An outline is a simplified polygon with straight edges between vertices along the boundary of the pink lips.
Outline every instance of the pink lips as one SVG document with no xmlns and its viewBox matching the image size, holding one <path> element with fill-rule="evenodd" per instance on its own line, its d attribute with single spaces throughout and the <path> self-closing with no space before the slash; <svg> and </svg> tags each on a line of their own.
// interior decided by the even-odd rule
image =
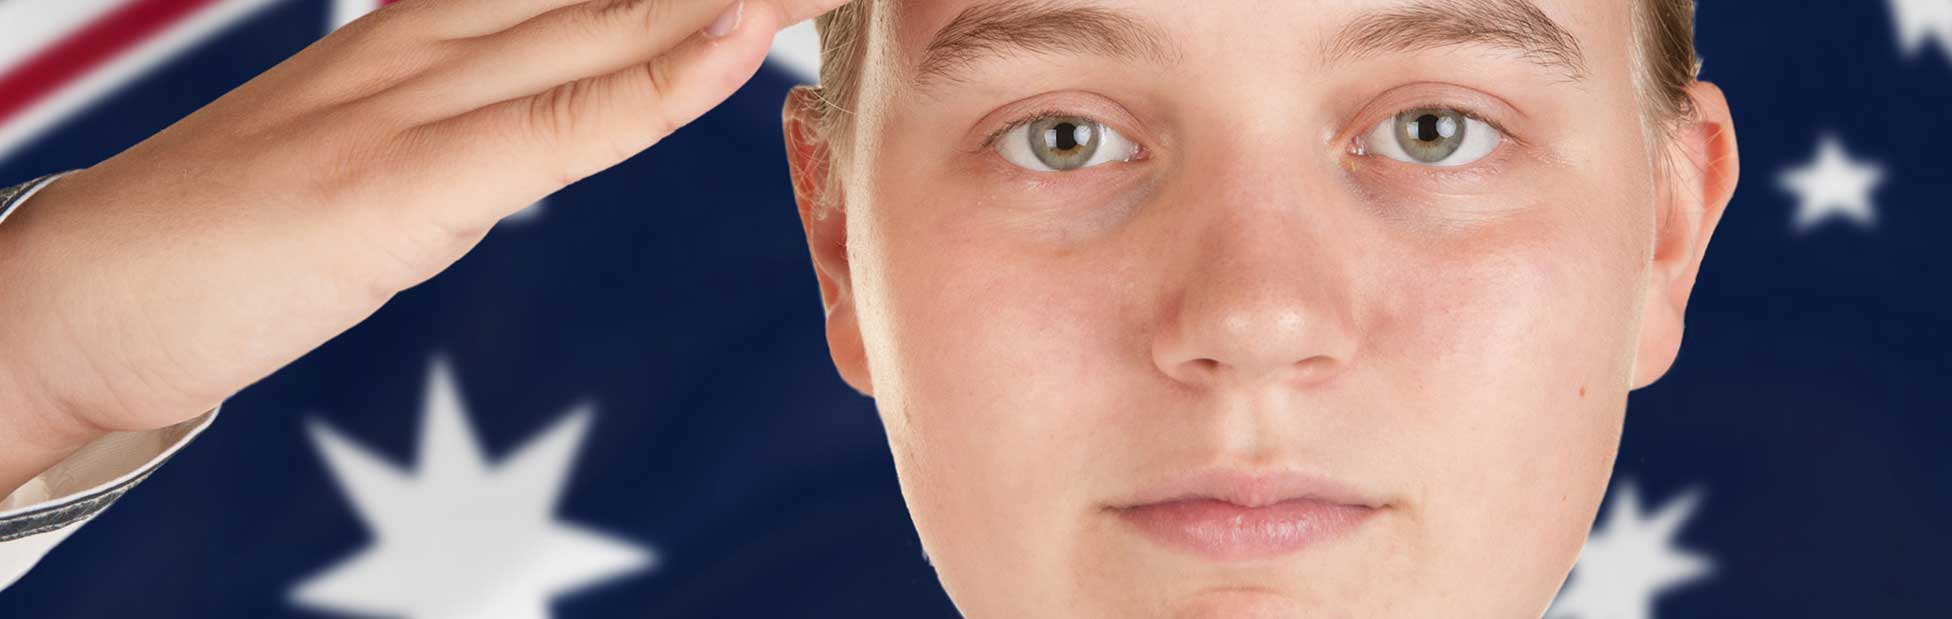
<svg viewBox="0 0 1952 619">
<path fill-rule="evenodd" d="M 1383 507 L 1379 501 L 1340 484 L 1300 474 L 1280 472 L 1256 475 L 1216 468 L 1177 479 L 1112 509 L 1120 518 L 1160 544 L 1216 561 L 1239 561 L 1270 558 L 1290 554 L 1350 532 Z"/>
</svg>

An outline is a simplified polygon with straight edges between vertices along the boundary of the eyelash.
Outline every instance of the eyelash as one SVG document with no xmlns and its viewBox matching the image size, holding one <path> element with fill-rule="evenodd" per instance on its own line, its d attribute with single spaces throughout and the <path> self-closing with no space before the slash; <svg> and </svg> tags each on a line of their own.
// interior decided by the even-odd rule
<svg viewBox="0 0 1952 619">
<path fill-rule="evenodd" d="M 1071 111 L 1058 108 L 1039 108 L 1037 111 L 1020 116 L 988 134 L 982 142 L 977 152 L 982 152 L 987 149 L 993 149 L 1000 138 L 1005 134 L 1022 126 L 1041 120 L 1062 116 L 1092 118 L 1089 114 Z"/>
<path fill-rule="evenodd" d="M 1357 142 L 1366 132 L 1377 124 L 1400 114 L 1405 111 L 1417 109 L 1449 109 L 1460 113 L 1468 118 L 1488 124 L 1499 133 L 1502 141 L 1507 141 L 1520 146 L 1527 145 L 1526 141 L 1508 129 L 1506 125 L 1478 111 L 1473 106 L 1435 100 L 1421 101 L 1411 104 L 1393 106 L 1393 111 L 1385 115 L 1363 123 L 1350 129 L 1353 133 L 1346 140 L 1352 152 L 1357 149 Z"/>
<path fill-rule="evenodd" d="M 1407 110 L 1427 108 L 1452 109 L 1469 118 L 1486 123 L 1499 132 L 1501 139 L 1522 146 L 1527 143 L 1523 138 L 1509 130 L 1505 124 L 1484 114 L 1469 106 L 1433 100 L 1426 102 L 1396 106 L 1392 112 L 1383 118 L 1390 118 Z M 1063 116 L 1093 118 L 1090 114 L 1053 107 L 1046 107 L 1021 115 L 987 134 L 975 151 L 979 153 L 994 149 L 1001 137 L 1013 130 L 1036 121 Z M 1353 131 L 1346 140 L 1352 153 L 1358 151 L 1358 141 L 1368 129 L 1383 120 L 1377 119 L 1349 129 Z M 1139 143 L 1141 157 L 1148 149 L 1143 144 Z"/>
</svg>

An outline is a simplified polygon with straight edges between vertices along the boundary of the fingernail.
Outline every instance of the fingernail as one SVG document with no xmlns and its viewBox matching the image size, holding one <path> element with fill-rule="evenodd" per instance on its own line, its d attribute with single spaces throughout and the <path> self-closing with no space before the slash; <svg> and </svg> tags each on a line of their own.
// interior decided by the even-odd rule
<svg viewBox="0 0 1952 619">
<path fill-rule="evenodd" d="M 704 32 L 708 35 L 714 37 L 722 37 L 732 32 L 741 22 L 744 0 L 737 0 L 714 20 Z"/>
</svg>

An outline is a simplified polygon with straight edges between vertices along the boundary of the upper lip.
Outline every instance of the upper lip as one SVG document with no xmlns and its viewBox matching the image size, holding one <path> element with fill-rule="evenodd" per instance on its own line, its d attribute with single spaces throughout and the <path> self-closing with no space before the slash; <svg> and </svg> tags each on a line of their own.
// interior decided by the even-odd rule
<svg viewBox="0 0 1952 619">
<path fill-rule="evenodd" d="M 1113 508 L 1126 509 L 1147 505 L 1186 500 L 1209 499 L 1218 500 L 1249 508 L 1256 508 L 1296 499 L 1304 499 L 1373 508 L 1383 507 L 1384 503 L 1380 498 L 1341 481 L 1295 469 L 1268 469 L 1256 470 L 1216 467 L 1196 470 L 1164 480 L 1143 490 L 1126 500 L 1115 503 Z"/>
</svg>

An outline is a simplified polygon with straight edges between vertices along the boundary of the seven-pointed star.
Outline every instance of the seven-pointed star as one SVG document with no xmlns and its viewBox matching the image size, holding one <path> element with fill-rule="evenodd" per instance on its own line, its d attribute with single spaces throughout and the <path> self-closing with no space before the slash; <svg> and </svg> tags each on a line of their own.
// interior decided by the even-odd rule
<svg viewBox="0 0 1952 619">
<path fill-rule="evenodd" d="M 1622 481 L 1610 500 L 1604 523 L 1592 532 L 1566 585 L 1545 615 L 1546 619 L 1651 619 L 1654 599 L 1665 591 L 1706 577 L 1712 570 L 1712 564 L 1705 556 L 1675 547 L 1674 537 L 1699 504 L 1700 491 L 1685 492 L 1652 514 L 1643 514 L 1637 493 L 1630 481 Z"/>
<path fill-rule="evenodd" d="M 1952 0 L 1891 0 L 1890 8 L 1897 26 L 1900 46 L 1907 57 L 1916 57 L 1925 47 L 1928 41 L 1935 39 L 1948 62 L 1952 62 Z"/>
<path fill-rule="evenodd" d="M 373 536 L 373 542 L 353 556 L 304 580 L 292 592 L 297 605 L 330 612 L 409 619 L 547 619 L 552 597 L 652 566 L 656 555 L 649 549 L 554 519 L 552 511 L 566 483 L 571 464 L 594 414 L 583 405 L 498 464 L 488 465 L 468 424 L 459 394 L 446 363 L 436 359 L 430 374 L 416 471 L 406 472 L 316 420 L 308 425 L 314 441 Z"/>
</svg>

